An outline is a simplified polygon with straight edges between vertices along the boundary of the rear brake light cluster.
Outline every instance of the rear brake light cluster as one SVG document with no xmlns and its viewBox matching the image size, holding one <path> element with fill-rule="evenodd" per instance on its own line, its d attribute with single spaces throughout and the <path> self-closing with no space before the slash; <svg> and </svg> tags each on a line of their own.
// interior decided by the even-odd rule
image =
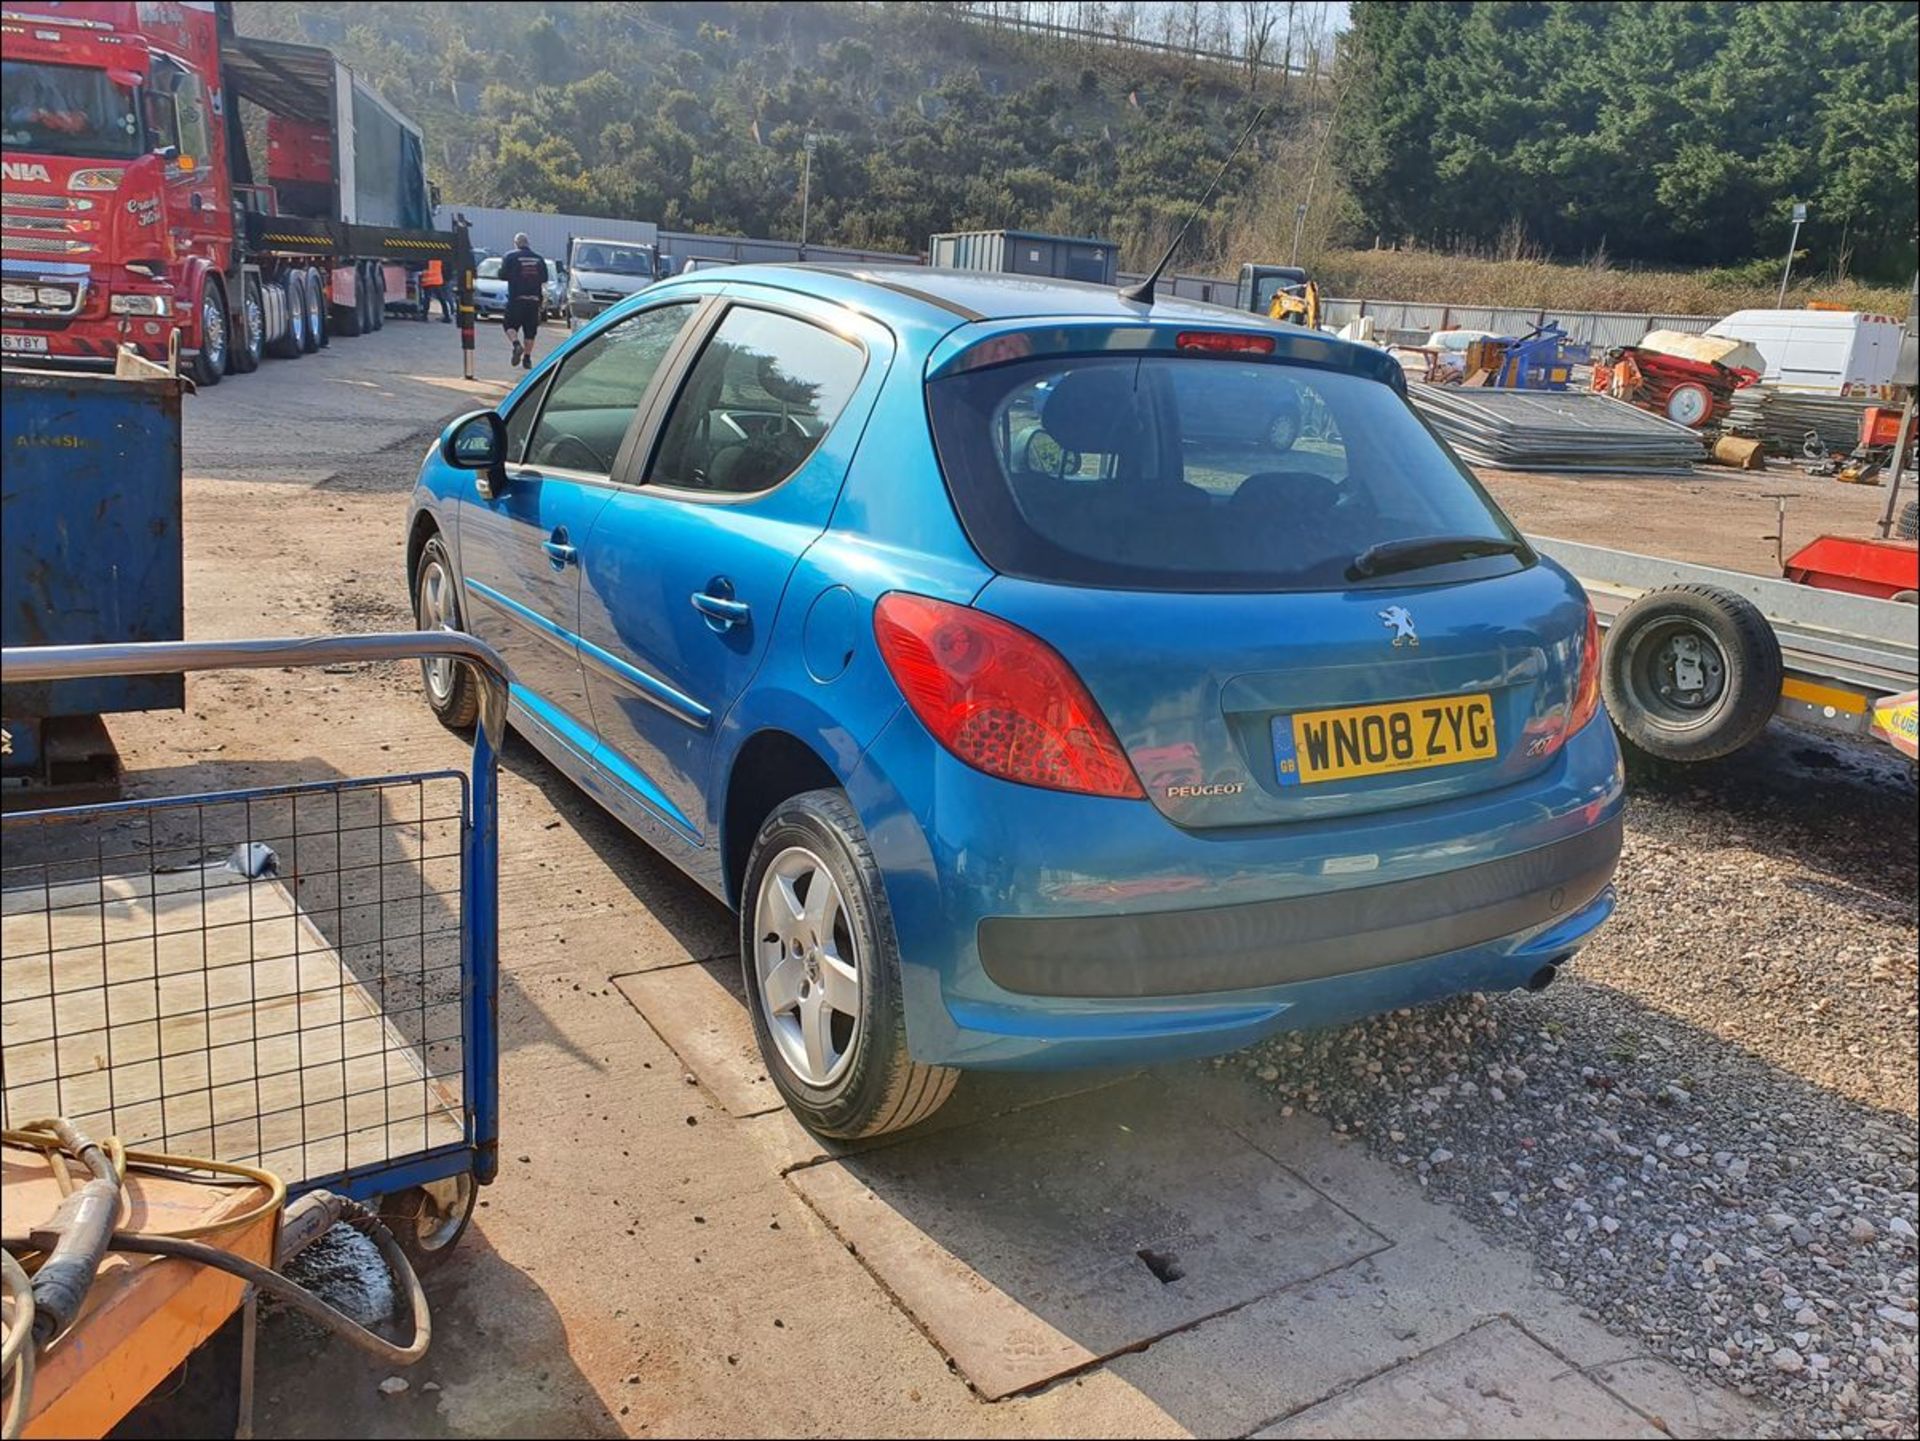
<svg viewBox="0 0 1920 1441">
<path fill-rule="evenodd" d="M 1176 339 L 1177 349 L 1185 352 L 1271 354 L 1275 351 L 1275 342 L 1272 336 L 1244 332 L 1180 332 Z"/>
<path fill-rule="evenodd" d="M 1602 647 L 1596 612 L 1589 602 L 1586 611 L 1586 619 L 1577 659 L 1577 670 L 1571 689 L 1569 706 L 1565 722 L 1551 738 L 1546 753 L 1553 754 L 1571 737 L 1591 721 L 1599 710 L 1601 697 L 1601 678 L 1600 674 Z"/>
<path fill-rule="evenodd" d="M 1019 627 L 967 607 L 898 592 L 882 597 L 875 609 L 875 635 L 882 657 L 914 713 L 940 743 L 961 760 L 991 775 L 1045 788 L 1112 797 L 1143 798 L 1141 785 L 1105 718 L 1070 666 L 1046 644 Z"/>
</svg>

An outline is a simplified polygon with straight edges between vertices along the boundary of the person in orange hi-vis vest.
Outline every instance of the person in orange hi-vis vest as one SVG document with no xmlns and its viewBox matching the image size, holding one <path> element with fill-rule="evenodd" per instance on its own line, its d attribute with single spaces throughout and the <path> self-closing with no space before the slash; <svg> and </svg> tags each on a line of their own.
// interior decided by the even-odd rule
<svg viewBox="0 0 1920 1441">
<path fill-rule="evenodd" d="M 440 306 L 442 323 L 451 323 L 453 317 L 443 264 L 440 259 L 434 258 L 427 263 L 421 275 L 421 320 L 429 319 L 430 302 L 437 297 Z"/>
</svg>

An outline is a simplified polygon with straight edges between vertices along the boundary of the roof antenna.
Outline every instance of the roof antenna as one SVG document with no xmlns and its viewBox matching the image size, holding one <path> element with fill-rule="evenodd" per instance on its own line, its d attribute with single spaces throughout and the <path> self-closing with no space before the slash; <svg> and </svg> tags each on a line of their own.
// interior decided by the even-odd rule
<svg viewBox="0 0 1920 1441">
<path fill-rule="evenodd" d="M 1142 280 L 1133 285 L 1120 288 L 1119 295 L 1126 300 L 1150 306 L 1155 303 L 1155 286 L 1194 223 L 1204 209 L 1240 151 L 1270 108 L 1271 101 L 1256 113 L 1216 174 L 1208 189 L 1189 214 L 1183 226 L 1151 272 Z"/>
</svg>

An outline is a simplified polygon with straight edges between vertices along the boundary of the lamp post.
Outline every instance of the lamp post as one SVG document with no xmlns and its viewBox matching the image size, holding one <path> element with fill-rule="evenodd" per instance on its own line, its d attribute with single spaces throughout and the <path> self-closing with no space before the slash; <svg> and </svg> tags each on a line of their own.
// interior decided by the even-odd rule
<svg viewBox="0 0 1920 1441">
<path fill-rule="evenodd" d="M 806 260 L 806 251 L 810 205 L 810 181 L 811 161 L 815 151 L 817 138 L 811 131 L 805 135 L 804 146 L 803 179 L 803 209 L 799 248 L 799 260 Z"/>
<path fill-rule="evenodd" d="M 1794 252 L 1797 246 L 1797 238 L 1802 225 L 1806 219 L 1808 207 L 1803 203 L 1795 203 L 1792 210 L 1792 231 L 1775 308 L 1783 308 L 1792 268 Z"/>
</svg>

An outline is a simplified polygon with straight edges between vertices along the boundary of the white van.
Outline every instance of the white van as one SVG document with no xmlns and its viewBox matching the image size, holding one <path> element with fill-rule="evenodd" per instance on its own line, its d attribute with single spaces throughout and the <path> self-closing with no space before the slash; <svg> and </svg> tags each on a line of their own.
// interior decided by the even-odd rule
<svg viewBox="0 0 1920 1441">
<path fill-rule="evenodd" d="M 1903 324 L 1892 316 L 1865 312 L 1814 310 L 1759 309 L 1738 311 L 1715 324 L 1705 334 L 1749 342 L 1766 361 L 1765 382 L 1778 388 L 1841 394 L 1885 394 L 1891 386 L 1902 337 Z"/>
</svg>

